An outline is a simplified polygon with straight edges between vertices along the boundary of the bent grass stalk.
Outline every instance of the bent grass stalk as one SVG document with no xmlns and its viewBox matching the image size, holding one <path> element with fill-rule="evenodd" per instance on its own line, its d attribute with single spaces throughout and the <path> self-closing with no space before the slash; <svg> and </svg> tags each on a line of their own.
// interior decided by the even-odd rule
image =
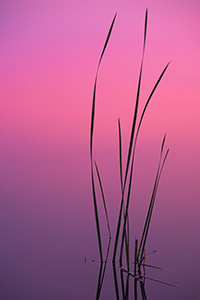
<svg viewBox="0 0 200 300">
<path fill-rule="evenodd" d="M 102 244 L 101 239 L 101 234 L 100 230 L 99 217 L 97 203 L 95 187 L 94 179 L 93 162 L 93 142 L 94 126 L 95 112 L 96 92 L 97 82 L 100 65 L 107 46 L 114 24 L 116 17 L 116 13 L 115 15 L 112 22 L 102 51 L 98 64 L 96 73 L 94 86 L 93 93 L 92 109 L 91 118 L 90 140 L 90 151 L 91 171 L 92 187 L 93 199 L 94 209 L 96 226 L 98 242 L 99 249 L 99 253 L 101 262 L 103 262 Z"/>
<path fill-rule="evenodd" d="M 162 143 L 160 157 L 157 172 L 155 181 L 152 194 L 146 219 L 139 248 L 138 253 L 138 260 L 139 266 L 140 266 L 143 260 L 143 256 L 146 242 L 148 234 L 150 224 L 153 210 L 154 205 L 157 191 L 161 175 L 166 159 L 169 152 L 169 149 L 167 149 L 167 150 L 162 163 L 162 157 L 164 145 L 165 143 L 166 135 L 165 135 Z"/>
<path fill-rule="evenodd" d="M 122 198 L 123 196 L 123 183 L 122 160 L 122 144 L 121 129 L 120 120 L 118 117 L 118 123 L 119 141 L 119 158 L 120 174 L 120 178 L 121 188 Z M 128 217 L 127 219 L 127 227 L 125 229 L 125 244 L 126 254 L 127 266 L 129 270 L 129 226 Z M 123 213 L 125 219 L 125 208 L 123 204 Z M 121 249 L 121 254 L 123 251 L 123 246 Z"/>
<path fill-rule="evenodd" d="M 97 165 L 96 161 L 94 161 L 96 170 L 99 183 L 102 197 L 104 209 L 106 217 L 107 224 L 109 236 L 109 240 L 111 240 L 111 233 L 109 221 L 107 210 L 105 198 L 103 189 L 102 182 L 101 180 L 99 171 Z"/>
</svg>

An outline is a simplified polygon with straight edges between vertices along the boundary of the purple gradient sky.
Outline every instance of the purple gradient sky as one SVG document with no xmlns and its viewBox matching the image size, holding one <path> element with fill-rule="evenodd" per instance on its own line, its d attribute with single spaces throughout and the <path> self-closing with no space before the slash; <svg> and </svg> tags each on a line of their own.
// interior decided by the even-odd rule
<svg viewBox="0 0 200 300">
<path fill-rule="evenodd" d="M 198 136 L 200 124 L 199 111 L 199 71 L 200 67 L 199 52 L 200 45 L 198 12 L 200 7 L 199 1 L 107 1 L 81 1 L 37 1 L 33 3 L 29 1 L 1 1 L 1 77 L 1 116 L 0 120 L 1 136 L 1 152 L 6 160 L 8 153 L 13 154 L 18 150 L 23 156 L 27 149 L 38 152 L 61 147 L 87 147 L 89 131 L 92 91 L 97 63 L 104 41 L 114 13 L 118 11 L 115 27 L 99 75 L 95 130 L 95 147 L 109 147 L 109 142 L 117 143 L 117 117 L 121 118 L 123 136 L 126 143 L 128 139 L 136 90 L 141 55 L 145 7 L 149 7 L 149 18 L 147 44 L 142 85 L 140 112 L 154 84 L 167 62 L 172 61 L 154 97 L 148 111 L 140 136 L 148 142 L 155 139 L 161 140 L 164 133 L 167 132 L 169 145 L 174 142 L 179 152 L 178 157 L 185 155 L 184 160 L 193 159 L 200 147 Z M 195 156 L 197 166 L 199 167 L 199 159 Z"/>
<path fill-rule="evenodd" d="M 150 117 L 155 118 L 150 127 L 146 125 L 146 134 L 151 135 L 159 127 L 168 132 L 170 137 L 183 135 L 183 130 L 188 135 L 196 133 L 199 123 L 199 34 L 198 1 L 169 1 L 165 2 L 149 1 L 128 2 L 115 1 L 91 3 L 91 1 L 76 2 L 64 1 L 37 2 L 23 1 L 17 2 L 3 1 L 1 5 L 1 83 L 2 115 L 1 120 L 3 136 L 9 134 L 11 138 L 15 135 L 22 139 L 31 133 L 42 142 L 44 136 L 53 142 L 67 138 L 73 142 L 80 139 L 85 140 L 88 130 L 91 101 L 91 92 L 96 65 L 109 26 L 115 11 L 119 11 L 111 42 L 100 73 L 97 112 L 104 120 L 97 123 L 97 128 L 103 136 L 105 131 L 112 136 L 116 126 L 116 117 L 121 116 L 123 126 L 130 126 L 126 119 L 132 117 L 131 107 L 135 94 L 141 53 L 144 16 L 145 7 L 149 7 L 149 19 L 147 49 L 145 58 L 142 99 L 146 98 L 161 71 L 170 59 L 171 64 L 152 105 Z"/>
<path fill-rule="evenodd" d="M 148 181 L 146 193 L 150 193 L 162 138 L 167 131 L 167 145 L 170 149 L 170 155 L 163 176 L 163 184 L 159 193 L 163 198 L 157 209 L 160 213 L 155 216 L 157 222 L 165 221 L 163 230 L 167 231 L 167 221 L 170 215 L 174 230 L 174 237 L 182 236 L 181 225 L 186 234 L 191 237 L 191 242 L 195 242 L 193 228 L 199 228 L 199 217 L 200 124 L 200 33 L 200 4 L 198 0 L 144 1 L 70 1 L 44 1 L 13 1 L 9 0 L 0 2 L 0 81 L 1 85 L 0 94 L 1 103 L 0 118 L 1 214 L 3 233 L 5 269 L 9 261 L 6 250 L 16 246 L 14 234 L 27 236 L 21 224 L 25 223 L 35 237 L 41 229 L 34 229 L 35 217 L 42 227 L 41 232 L 45 233 L 47 224 L 54 229 L 53 223 L 74 226 L 73 214 L 79 215 L 80 227 L 88 222 L 81 220 L 92 214 L 92 207 L 88 211 L 83 208 L 91 206 L 89 163 L 89 133 L 92 96 L 95 73 L 102 47 L 114 14 L 118 11 L 117 17 L 113 32 L 100 69 L 97 91 L 96 117 L 94 141 L 94 153 L 99 163 L 109 197 L 115 194 L 115 182 L 119 180 L 118 173 L 112 174 L 113 170 L 117 172 L 117 117 L 121 118 L 122 131 L 125 155 L 135 99 L 142 47 L 145 9 L 149 9 L 148 32 L 142 84 L 140 112 L 156 80 L 167 63 L 171 63 L 149 107 L 142 128 L 138 146 L 136 170 L 138 187 L 136 191 L 146 197 L 142 184 L 144 176 Z M 113 199 L 109 205 L 113 217 L 118 208 L 114 208 L 112 213 Z M 142 202 L 137 204 L 140 212 L 146 203 Z M 184 225 L 176 221 L 185 220 Z M 179 243 L 183 244 L 184 236 Z M 76 190 L 77 183 L 80 188 Z M 196 244 L 198 250 L 200 245 Z"/>
</svg>

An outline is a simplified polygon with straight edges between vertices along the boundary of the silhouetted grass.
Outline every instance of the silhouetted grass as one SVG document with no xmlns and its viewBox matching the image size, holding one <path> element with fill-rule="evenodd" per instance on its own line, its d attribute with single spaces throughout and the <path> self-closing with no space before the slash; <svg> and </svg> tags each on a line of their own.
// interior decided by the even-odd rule
<svg viewBox="0 0 200 300">
<path fill-rule="evenodd" d="M 143 231 L 138 252 L 138 260 L 139 266 L 140 266 L 143 260 L 144 255 L 144 251 L 148 234 L 149 228 L 153 210 L 154 205 L 157 191 L 161 174 L 167 157 L 169 150 L 168 148 L 166 152 L 163 161 L 162 160 L 163 149 L 164 147 L 166 135 L 165 135 L 163 139 L 162 145 L 161 148 L 160 157 L 157 172 L 154 185 L 150 203 Z"/>
<path fill-rule="evenodd" d="M 105 198 L 102 184 L 99 171 L 97 165 L 96 161 L 94 162 L 95 164 L 95 166 L 97 174 L 100 187 L 102 197 L 104 209 L 106 217 L 107 224 L 109 235 L 109 239 L 111 239 L 111 233 L 109 221 L 107 210 Z"/>
<path fill-rule="evenodd" d="M 137 91 L 135 105 L 133 112 L 133 117 L 128 148 L 125 171 L 123 177 L 122 152 L 122 136 L 120 119 L 118 119 L 119 152 L 119 169 L 121 192 L 121 199 L 119 213 L 118 217 L 114 242 L 113 255 L 112 259 L 114 264 L 116 261 L 116 257 L 119 246 L 119 241 L 120 233 L 121 231 L 121 240 L 119 261 L 122 272 L 127 272 L 127 277 L 132 276 L 137 280 L 141 281 L 140 283 L 141 291 L 143 299 L 146 299 L 146 296 L 142 279 L 141 270 L 141 266 L 145 266 L 144 262 L 145 254 L 145 248 L 151 221 L 155 201 L 160 179 L 169 150 L 168 148 L 164 155 L 164 148 L 166 137 L 165 135 L 162 142 L 158 167 L 152 193 L 142 235 L 140 242 L 135 239 L 134 262 L 134 274 L 129 271 L 130 264 L 129 233 L 129 208 L 133 174 L 135 154 L 137 142 L 142 123 L 149 104 L 159 84 L 169 65 L 169 62 L 163 70 L 155 83 L 151 92 L 147 99 L 141 115 L 138 122 L 138 109 L 140 100 L 140 96 L 142 77 L 147 34 L 148 10 L 146 9 L 145 17 L 144 32 L 143 46 L 141 62 L 137 87 Z M 93 165 L 95 165 L 96 172 L 103 202 L 109 236 L 109 243 L 111 239 L 111 233 L 106 203 L 101 176 L 96 162 L 93 158 L 93 136 L 94 132 L 95 110 L 96 94 L 98 75 L 100 66 L 111 35 L 116 18 L 116 14 L 115 14 L 108 33 L 98 64 L 95 79 L 93 94 L 91 120 L 90 143 L 90 152 L 91 170 L 92 188 L 94 209 L 96 226 L 100 259 L 103 263 L 103 257 L 100 227 L 98 209 L 95 186 Z M 128 280 L 125 288 L 123 279 L 122 284 L 124 295 L 127 296 L 129 292 L 129 287 Z M 127 268 L 122 267 L 122 260 L 124 248 L 125 244 L 125 249 Z M 116 286 L 116 297 L 119 297 L 117 284 Z M 114 269 L 115 285 L 116 283 L 116 274 Z M 107 263 L 108 252 L 105 259 Z M 101 284 L 99 285 L 101 288 L 102 281 L 100 280 Z M 150 267 L 157 267 L 148 265 Z M 145 275 L 143 278 L 147 278 Z"/>
<path fill-rule="evenodd" d="M 94 209 L 96 226 L 98 242 L 100 258 L 101 262 L 103 262 L 102 244 L 101 240 L 101 236 L 99 220 L 98 208 L 97 203 L 95 187 L 94 180 L 93 161 L 93 138 L 94 128 L 95 110 L 96 94 L 96 90 L 98 75 L 100 65 L 105 51 L 111 34 L 114 24 L 116 17 L 116 13 L 115 15 L 112 22 L 102 51 L 99 61 L 96 73 L 93 93 L 92 110 L 91 116 L 90 143 L 90 151 L 91 171 L 92 187 L 93 199 Z"/>
</svg>

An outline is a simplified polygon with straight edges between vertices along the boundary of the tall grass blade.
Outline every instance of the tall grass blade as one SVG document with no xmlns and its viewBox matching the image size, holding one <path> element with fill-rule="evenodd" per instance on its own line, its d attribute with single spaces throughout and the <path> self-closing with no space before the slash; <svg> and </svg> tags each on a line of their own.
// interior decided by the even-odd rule
<svg viewBox="0 0 200 300">
<path fill-rule="evenodd" d="M 101 62 L 107 46 L 108 42 L 110 38 L 111 34 L 114 24 L 117 14 L 117 12 L 114 16 L 113 20 L 110 27 L 102 52 L 99 60 L 97 69 L 95 78 L 95 82 L 93 92 L 92 110 L 91 117 L 91 122 L 90 139 L 90 152 L 92 155 L 93 138 L 94 126 L 95 110 L 96 94 L 96 90 L 98 75 L 99 70 Z"/>
<path fill-rule="evenodd" d="M 147 238 L 150 224 L 152 214 L 156 196 L 159 183 L 162 171 L 168 154 L 169 150 L 168 148 L 167 150 L 162 163 L 162 157 L 163 149 L 165 141 L 166 135 L 165 135 L 163 139 L 162 145 L 161 148 L 160 158 L 157 171 L 156 177 L 153 190 L 149 207 L 145 223 L 144 227 L 140 244 L 138 254 L 139 264 L 141 264 L 143 260 L 143 255 Z M 140 254 L 140 258 L 139 260 L 139 256 Z"/>
<path fill-rule="evenodd" d="M 111 35 L 111 34 L 114 24 L 116 17 L 116 13 L 115 15 L 112 22 L 102 51 L 99 61 L 96 73 L 94 86 L 93 93 L 92 107 L 91 118 L 90 137 L 90 151 L 91 171 L 92 187 L 93 199 L 94 209 L 96 226 L 98 242 L 100 258 L 101 262 L 103 262 L 102 246 L 101 239 L 100 227 L 99 220 L 97 204 L 95 186 L 94 181 L 93 162 L 93 142 L 94 126 L 95 112 L 96 92 L 97 83 L 99 68 L 105 51 L 109 40 Z"/>
<path fill-rule="evenodd" d="M 124 242 L 126 229 L 126 225 L 128 216 L 128 207 L 130 198 L 131 188 L 132 179 L 133 171 L 133 159 L 131 165 L 130 177 L 128 190 L 127 199 L 127 203 L 125 212 L 124 217 L 123 229 L 122 236 L 120 256 L 120 265 L 122 265 L 122 261 L 123 249 Z M 128 262 L 128 269 L 129 267 L 129 260 Z"/>
<path fill-rule="evenodd" d="M 94 161 L 96 170 L 99 183 L 102 197 L 104 209 L 107 223 L 108 231 L 109 235 L 109 239 L 111 239 L 111 233 L 109 221 L 107 209 L 106 204 L 104 193 L 102 183 L 100 176 L 99 170 L 97 165 L 96 161 Z"/>
<path fill-rule="evenodd" d="M 121 248 L 120 255 L 120 262 L 122 261 L 123 249 L 124 241 L 125 237 L 126 227 L 128 216 L 128 210 L 130 198 L 132 182 L 133 168 L 133 161 L 134 157 L 132 157 L 131 167 L 129 183 L 128 190 L 127 198 L 127 202 L 125 211 L 124 216 L 124 220 L 122 234 L 121 246 L 120 250 Z M 129 269 L 129 264 L 128 267 Z"/>
<path fill-rule="evenodd" d="M 146 9 L 145 19 L 144 34 L 143 50 L 142 55 L 141 65 L 140 69 L 138 85 L 137 92 L 136 101 L 135 105 L 134 114 L 131 132 L 129 144 L 129 148 L 128 152 L 126 168 L 124 182 L 123 187 L 123 191 L 120 208 L 118 220 L 117 228 L 116 232 L 114 248 L 113 257 L 113 261 L 115 261 L 118 244 L 120 228 L 121 224 L 122 211 L 124 200 L 124 191 L 126 186 L 126 182 L 129 168 L 131 155 L 133 143 L 134 134 L 135 132 L 136 122 L 138 110 L 139 101 L 140 93 L 141 82 L 143 66 L 144 56 L 146 43 L 147 27 L 148 14 L 148 10 Z"/>
<path fill-rule="evenodd" d="M 127 225 L 125 231 L 125 237 L 124 235 L 125 240 L 125 244 L 126 256 L 127 265 L 128 271 L 130 267 L 130 263 L 129 250 L 129 218 L 127 215 Z M 123 247 L 122 250 L 123 252 Z"/>
<path fill-rule="evenodd" d="M 139 103 L 140 94 L 141 84 L 142 75 L 144 58 L 146 42 L 147 28 L 148 14 L 148 10 L 146 9 L 145 19 L 144 34 L 143 50 L 139 76 L 137 91 L 135 107 L 134 112 L 133 124 L 132 125 L 131 134 L 129 143 L 129 147 L 127 160 L 125 176 L 124 185 L 125 185 L 128 173 L 130 161 L 132 149 L 134 136 L 136 125 L 137 116 Z"/>
<path fill-rule="evenodd" d="M 138 241 L 139 240 L 135 239 L 135 244 L 134 259 L 134 275 L 136 275 L 137 269 L 137 263 L 138 249 Z"/>
<path fill-rule="evenodd" d="M 123 195 L 123 182 L 122 167 L 122 143 L 121 130 L 120 119 L 118 119 L 118 123 L 119 139 L 119 159 L 120 175 L 121 191 Z"/>
<path fill-rule="evenodd" d="M 122 143 L 121 130 L 120 119 L 118 119 L 118 123 L 119 139 L 119 158 L 120 176 L 121 190 L 122 196 L 123 198 L 123 184 L 122 161 Z M 125 242 L 126 254 L 127 266 L 129 269 L 129 223 L 127 219 L 127 225 L 125 233 Z M 122 255 L 123 249 L 122 247 L 120 254 L 121 252 L 120 259 L 120 265 L 122 265 Z M 123 205 L 123 213 L 125 216 L 125 210 Z"/>
<path fill-rule="evenodd" d="M 161 168 L 160 168 L 157 180 L 154 191 L 152 197 L 152 204 L 150 208 L 150 212 L 148 221 L 146 230 L 141 253 L 140 262 L 141 263 L 143 259 L 142 258 L 144 251 L 149 229 L 151 219 L 154 205 L 157 191 L 160 179 L 161 174 L 167 157 L 169 150 L 170 149 L 168 149 L 165 155 Z"/>
<path fill-rule="evenodd" d="M 159 160 L 159 164 L 157 172 L 156 177 L 154 184 L 154 186 L 149 207 L 146 219 L 140 243 L 138 253 L 138 261 L 139 259 L 140 252 L 142 252 L 141 256 L 143 255 L 143 251 L 140 250 L 142 249 L 144 250 L 145 238 L 146 234 L 148 231 L 148 227 L 150 223 L 152 208 L 154 200 L 155 194 L 158 178 L 159 171 L 160 167 L 160 162 Z"/>
<path fill-rule="evenodd" d="M 140 252 L 143 244 L 144 242 L 145 234 L 147 230 L 148 225 L 150 216 L 151 216 L 151 211 L 153 203 L 153 199 L 154 197 L 157 184 L 159 173 L 161 161 L 162 155 L 163 150 L 166 137 L 166 135 L 165 135 L 162 142 L 160 157 L 158 167 L 155 181 L 152 195 L 148 211 L 144 227 L 141 240 L 140 243 L 138 254 L 138 256 Z"/>
<path fill-rule="evenodd" d="M 170 63 L 170 61 L 165 67 L 158 79 L 151 92 L 146 102 L 145 106 L 141 115 L 141 116 L 137 130 L 134 144 L 134 149 L 136 146 L 136 144 L 138 136 L 142 122 L 147 108 L 150 101 L 158 85 L 167 69 Z"/>
<path fill-rule="evenodd" d="M 125 241 L 125 247 L 126 261 L 127 267 L 129 271 L 130 266 L 129 249 L 129 224 L 128 215 L 127 217 L 127 225 L 125 229 L 124 239 Z M 122 260 L 123 254 L 124 243 L 121 243 L 120 254 L 119 260 L 120 266 L 121 268 L 122 264 Z M 125 217 L 125 211 L 123 213 L 124 215 L 124 219 Z"/>
<path fill-rule="evenodd" d="M 125 236 L 124 234 L 125 246 L 126 260 L 128 271 L 130 267 L 129 249 L 129 224 L 128 215 L 127 218 L 127 225 L 125 229 Z M 122 266 L 122 262 L 123 252 L 124 243 L 122 243 L 121 246 L 120 251 L 120 255 L 119 259 L 120 267 Z M 124 214 L 124 218 L 125 216 L 125 212 L 123 212 Z"/>
<path fill-rule="evenodd" d="M 101 240 L 100 228 L 99 221 L 98 210 L 97 206 L 96 195 L 94 181 L 93 167 L 91 165 L 91 171 L 92 185 L 93 199 L 94 209 L 96 225 L 97 235 L 99 248 L 100 260 L 102 263 L 103 261 L 102 245 Z"/>
<path fill-rule="evenodd" d="M 109 40 L 111 35 L 112 31 L 115 21 L 117 14 L 116 12 L 115 14 L 110 27 L 106 40 L 106 41 L 103 48 L 99 61 L 98 67 L 99 67 L 105 51 Z"/>
</svg>

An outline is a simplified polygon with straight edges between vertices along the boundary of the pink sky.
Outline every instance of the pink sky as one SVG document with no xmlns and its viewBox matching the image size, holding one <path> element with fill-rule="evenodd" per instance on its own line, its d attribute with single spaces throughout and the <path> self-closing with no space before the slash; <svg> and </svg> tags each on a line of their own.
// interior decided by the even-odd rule
<svg viewBox="0 0 200 300">
<path fill-rule="evenodd" d="M 58 151 L 66 152 L 70 149 L 88 149 L 91 106 L 94 78 L 99 57 L 112 19 L 117 10 L 118 14 L 112 35 L 100 69 L 97 90 L 97 97 L 94 142 L 95 155 L 101 158 L 101 149 L 117 148 L 117 118 L 120 117 L 125 152 L 133 113 L 141 55 L 145 9 L 148 7 L 149 13 L 148 32 L 141 93 L 140 112 L 153 86 L 168 61 L 172 61 L 150 104 L 143 124 L 139 141 L 142 147 L 143 143 L 158 152 L 163 135 L 167 132 L 167 143 L 171 150 L 170 168 L 187 166 L 194 174 L 198 174 L 200 165 L 199 153 L 200 149 L 199 135 L 200 121 L 199 114 L 200 108 L 199 99 L 200 91 L 199 78 L 200 61 L 199 57 L 200 43 L 199 30 L 200 22 L 198 13 L 200 8 L 199 1 L 166 1 L 91 1 L 5 1 L 1 2 L 1 72 L 0 76 L 1 86 L 1 115 L 0 119 L 1 137 L 1 158 L 5 166 L 17 156 L 29 156 L 29 151 L 36 156 L 42 157 L 42 153 Z M 188 182 L 192 178 L 184 178 Z"/>
<path fill-rule="evenodd" d="M 8 197 L 2 198 L 3 207 L 2 212 L 6 217 L 12 207 L 7 201 L 10 191 L 20 193 L 38 190 L 51 185 L 55 195 L 73 195 L 73 188 L 78 182 L 82 188 L 90 192 L 89 155 L 89 140 L 90 118 L 93 88 L 97 65 L 113 15 L 118 12 L 113 32 L 100 69 L 97 90 L 94 142 L 94 155 L 97 159 L 107 180 L 111 177 L 111 170 L 105 169 L 111 165 L 114 170 L 118 168 L 117 117 L 121 118 L 122 133 L 125 153 L 127 145 L 135 100 L 142 49 L 145 8 L 149 10 L 148 30 L 141 91 L 140 113 L 153 86 L 167 63 L 171 61 L 170 65 L 155 94 L 149 107 L 142 127 L 138 145 L 136 172 L 138 176 L 138 182 L 142 181 L 144 175 L 151 179 L 155 174 L 162 137 L 167 132 L 166 146 L 170 148 L 170 154 L 163 176 L 163 185 L 160 191 L 167 203 L 158 205 L 162 215 L 170 215 L 170 207 L 174 206 L 171 223 L 182 217 L 198 227 L 199 199 L 200 141 L 200 35 L 199 0 L 141 1 L 104 1 L 47 0 L 27 1 L 3 0 L 0 4 L 0 81 L 1 85 L 0 94 L 1 103 L 0 116 L 0 160 L 2 193 Z M 26 200 L 19 200 L 22 208 L 28 215 L 28 205 L 36 207 L 33 198 L 29 204 Z M 52 200 L 51 205 L 59 205 L 60 209 L 68 208 L 62 198 L 61 202 Z M 83 199 L 76 190 L 77 203 L 83 205 Z M 90 206 L 93 198 L 86 197 L 86 205 Z M 118 172 L 113 178 L 112 186 L 115 193 L 114 179 L 118 180 Z M 152 182 L 148 182 L 148 191 L 152 190 Z M 187 226 L 188 234 L 192 234 L 192 229 Z M 143 165 L 144 161 L 149 168 L 148 172 Z M 73 212 L 73 202 L 68 205 Z M 81 174 L 86 174 L 82 180 Z"/>
<path fill-rule="evenodd" d="M 150 128 L 147 124 L 148 135 L 155 131 L 158 127 L 162 130 L 167 131 L 171 137 L 184 134 L 192 135 L 199 125 L 199 49 L 200 45 L 199 36 L 199 20 L 198 13 L 200 5 L 198 1 L 135 1 L 129 1 L 125 3 L 121 1 L 100 1 L 95 4 L 91 1 L 50 1 L 26 2 L 4 1 L 1 5 L 1 73 L 0 77 L 2 84 L 1 92 L 2 106 L 1 124 L 4 136 L 9 132 L 10 139 L 15 134 L 19 136 L 28 134 L 29 130 L 34 135 L 48 135 L 48 139 L 69 139 L 73 141 L 79 139 L 83 142 L 87 139 L 91 104 L 91 98 L 95 72 L 99 56 L 114 13 L 119 11 L 111 41 L 103 62 L 99 77 L 97 115 L 102 116 L 104 122 L 97 119 L 96 127 L 100 126 L 103 130 L 99 129 L 104 136 L 105 129 L 111 136 L 116 127 L 116 117 L 122 117 L 122 126 L 129 128 L 129 124 L 126 120 L 132 117 L 131 110 L 133 106 L 136 89 L 141 53 L 145 7 L 149 8 L 149 17 L 148 32 L 141 100 L 143 104 L 157 78 L 167 62 L 171 60 L 171 64 L 156 94 L 147 117 L 150 121 Z"/>
<path fill-rule="evenodd" d="M 199 29 L 200 22 L 198 13 L 200 8 L 199 1 L 99 1 L 95 2 L 91 1 L 1 1 L 1 45 L 0 49 L 1 63 L 0 79 L 1 83 L 1 115 L 0 119 L 1 137 L 1 158 L 4 162 L 9 160 L 8 154 L 15 160 L 16 151 L 19 155 L 28 155 L 28 151 L 32 151 L 39 155 L 48 149 L 87 149 L 89 144 L 89 133 L 91 106 L 94 78 L 99 57 L 110 25 L 115 12 L 118 12 L 113 32 L 100 69 L 97 92 L 94 144 L 98 155 L 99 149 L 111 147 L 111 143 L 117 147 L 117 118 L 121 117 L 122 133 L 125 143 L 127 142 L 133 111 L 141 56 L 145 10 L 148 6 L 149 13 L 148 32 L 142 84 L 140 112 L 153 86 L 168 61 L 172 61 L 152 100 L 147 112 L 140 135 L 141 143 L 150 143 L 153 149 L 159 149 L 163 134 L 167 132 L 168 145 L 171 149 L 172 161 L 177 160 L 181 168 L 186 162 L 197 175 L 199 171 L 199 152 L 200 148 L 199 135 L 200 122 L 199 113 L 200 108 L 199 99 L 200 92 L 199 75 L 200 64 L 199 55 L 200 46 Z"/>
</svg>

